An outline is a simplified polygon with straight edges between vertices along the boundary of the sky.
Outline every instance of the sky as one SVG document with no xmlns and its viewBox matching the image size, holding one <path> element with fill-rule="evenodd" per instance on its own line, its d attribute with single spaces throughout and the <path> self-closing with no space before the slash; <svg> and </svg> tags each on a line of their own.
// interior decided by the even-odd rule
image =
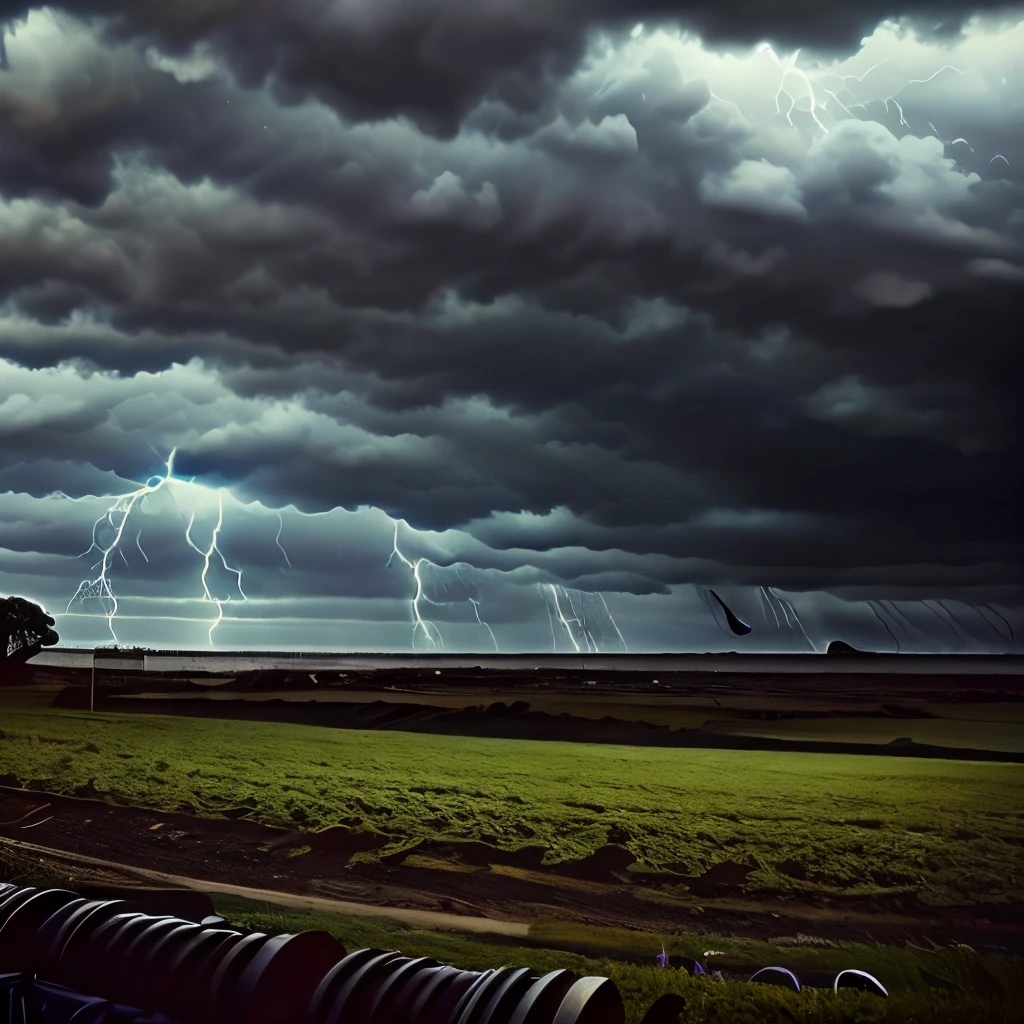
<svg viewBox="0 0 1024 1024">
<path fill-rule="evenodd" d="M 67 645 L 129 644 L 169 649 L 396 651 L 823 651 L 831 639 L 886 652 L 1020 652 L 1024 619 L 1018 488 L 1024 445 L 1019 294 L 1024 286 L 1024 7 L 993 3 L 640 0 L 80 0 L 48 6 L 0 1 L 0 589 L 44 604 Z"/>
</svg>

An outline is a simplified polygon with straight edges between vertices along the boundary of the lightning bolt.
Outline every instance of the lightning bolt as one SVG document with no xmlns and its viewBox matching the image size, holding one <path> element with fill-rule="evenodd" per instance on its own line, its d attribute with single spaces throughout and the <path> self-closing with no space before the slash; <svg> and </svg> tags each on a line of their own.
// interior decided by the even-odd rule
<svg viewBox="0 0 1024 1024">
<path fill-rule="evenodd" d="M 557 589 L 554 584 L 547 584 L 550 593 L 553 601 L 556 615 L 566 633 L 576 652 L 580 652 L 581 648 L 570 627 L 570 622 L 563 613 L 559 602 Z"/>
<path fill-rule="evenodd" d="M 279 526 L 275 539 L 275 544 L 281 552 L 288 567 L 292 567 L 289 557 L 281 542 L 281 538 L 283 530 L 283 517 L 279 511 L 277 515 Z"/>
<path fill-rule="evenodd" d="M 399 548 L 399 526 L 401 521 L 395 519 L 393 549 L 387 563 L 389 567 L 395 555 L 411 570 L 415 584 L 415 592 L 411 600 L 411 608 L 413 619 L 413 636 L 412 643 L 415 650 L 417 633 L 421 630 L 432 648 L 443 647 L 443 640 L 436 624 L 423 618 L 420 609 L 420 601 L 430 599 L 425 597 L 421 572 L 422 566 L 429 561 L 421 557 L 414 562 L 405 556 Z M 430 628 L 433 628 L 436 638 L 431 635 Z"/>
<path fill-rule="evenodd" d="M 763 600 L 767 605 L 767 607 L 771 610 L 775 620 L 776 627 L 778 630 L 781 626 L 778 615 L 765 587 L 761 585 L 760 590 Z M 765 614 L 766 625 L 767 623 L 767 615 Z"/>
<path fill-rule="evenodd" d="M 92 567 L 92 571 L 98 571 L 96 576 L 81 582 L 65 610 L 69 612 L 75 601 L 96 598 L 107 605 L 107 625 L 115 644 L 119 642 L 113 624 L 118 608 L 118 601 L 111 585 L 111 559 L 117 554 L 127 562 L 120 545 L 131 515 L 140 500 L 168 485 L 173 480 L 173 465 L 176 449 L 172 450 L 165 463 L 165 475 L 161 477 L 151 477 L 147 483 L 127 494 L 116 496 L 112 505 L 93 523 L 90 547 L 80 557 L 96 552 L 101 556 Z M 104 548 L 97 539 L 97 531 L 105 521 L 114 531 L 113 540 Z M 62 492 L 57 492 L 54 496 L 77 502 L 84 500 L 71 498 Z M 146 558 L 140 542 L 141 529 L 136 537 L 136 545 Z"/>
<path fill-rule="evenodd" d="M 208 635 L 209 643 L 213 646 L 213 632 L 223 619 L 223 604 L 231 600 L 229 598 L 222 600 L 214 596 L 210 590 L 207 577 L 213 555 L 218 556 L 225 570 L 235 574 L 237 578 L 237 588 L 243 601 L 247 600 L 242 587 L 242 571 L 229 565 L 225 557 L 218 547 L 218 538 L 223 525 L 223 488 L 218 493 L 218 513 L 217 520 L 213 529 L 209 546 L 204 550 L 200 549 L 191 538 L 191 532 L 195 519 L 195 513 L 193 509 L 185 535 L 185 539 L 189 546 L 203 557 L 204 562 L 201 577 L 201 581 L 204 593 L 203 600 L 216 606 L 217 616 L 210 626 Z"/>
<path fill-rule="evenodd" d="M 494 633 L 492 629 L 488 623 L 481 619 L 479 607 L 479 601 L 471 597 L 469 600 L 473 607 L 478 623 L 486 628 L 494 645 L 496 651 L 500 650 L 499 646 Z"/>
<path fill-rule="evenodd" d="M 97 575 L 81 582 L 68 604 L 66 611 L 70 611 L 77 600 L 97 599 L 106 607 L 105 616 L 111 636 L 116 645 L 119 641 L 114 625 L 119 605 L 112 583 L 112 561 L 118 556 L 131 571 L 123 545 L 132 515 L 146 497 L 172 485 L 192 485 L 174 477 L 174 460 L 178 450 L 174 447 L 164 463 L 165 471 L 162 476 L 155 476 L 133 491 L 115 496 L 106 511 L 93 522 L 90 546 L 80 557 L 96 552 L 100 559 L 90 568 Z M 217 544 L 223 524 L 223 490 L 218 490 L 218 516 L 208 548 L 202 550 L 193 540 L 191 534 L 196 514 L 194 507 L 184 537 L 187 544 L 204 559 L 200 578 L 203 591 L 202 600 L 215 606 L 218 614 L 209 627 L 208 640 L 213 646 L 213 632 L 224 618 L 223 605 L 231 600 L 217 598 L 210 589 L 208 575 L 212 559 L 219 558 L 225 570 L 235 574 L 240 598 L 247 600 L 241 585 L 242 571 L 229 565 Z M 135 546 L 148 565 L 149 559 L 141 543 L 142 526 L 134 535 Z M 113 531 L 112 538 L 105 545 L 98 539 L 98 532 L 104 524 Z M 91 497 L 71 498 L 63 492 L 55 492 L 52 497 L 77 502 L 95 500 Z"/>
<path fill-rule="evenodd" d="M 810 73 L 797 65 L 800 49 L 785 57 L 780 57 L 768 42 L 755 48 L 755 53 L 766 55 L 779 71 L 774 97 L 777 115 L 784 116 L 790 127 L 796 128 L 792 113 L 798 109 L 807 111 L 822 134 L 829 134 L 829 129 L 818 114 L 821 110 L 835 121 L 835 116 L 829 109 L 829 100 L 819 101 L 818 92 L 825 95 L 849 116 L 861 120 L 869 119 L 854 111 L 858 110 L 868 115 L 868 107 L 854 88 L 863 84 L 869 75 L 888 61 L 877 62 L 860 75 L 845 74 L 832 70 L 813 69 Z M 911 86 L 927 84 L 945 72 L 965 77 L 981 65 L 974 65 L 965 69 L 946 63 L 925 78 L 908 78 L 895 92 L 877 98 L 883 105 L 887 115 L 894 109 L 898 116 L 898 127 L 912 130 L 899 97 Z M 959 145 L 966 146 L 971 155 L 976 152 L 966 139 L 959 137 L 943 145 L 950 146 Z M 995 153 L 988 162 L 988 167 L 1000 160 L 1010 169 L 1010 162 L 1002 153 Z M 943 142 L 940 132 L 933 122 L 925 121 L 931 133 Z M 790 90 L 788 83 L 795 80 L 804 88 L 797 94 Z M 836 88 L 829 89 L 821 79 L 835 79 Z M 721 98 L 711 91 L 711 97 L 736 107 L 735 103 Z M 805 98 L 807 107 L 798 106 Z"/>
<path fill-rule="evenodd" d="M 110 496 L 108 508 L 93 522 L 90 547 L 80 557 L 96 552 L 99 558 L 90 569 L 95 575 L 81 582 L 68 603 L 67 613 L 79 602 L 93 598 L 101 602 L 111 637 L 116 645 L 119 641 L 115 625 L 120 605 L 112 582 L 115 559 L 121 559 L 128 570 L 132 570 L 125 551 L 125 542 L 132 542 L 147 564 L 149 559 L 141 543 L 142 527 L 135 528 L 130 524 L 134 514 L 146 497 L 162 489 L 192 487 L 195 478 L 185 480 L 174 477 L 175 447 L 165 461 L 163 474 L 152 478 L 128 493 Z M 242 585 L 243 571 L 229 563 L 219 545 L 224 525 L 225 488 L 217 490 L 217 514 L 208 545 L 200 545 L 195 538 L 197 511 L 193 508 L 184 529 L 184 542 L 203 559 L 200 573 L 201 601 L 215 606 L 216 614 L 209 626 L 208 640 L 212 647 L 215 629 L 225 618 L 224 606 L 233 599 L 217 597 L 211 587 L 210 570 L 217 563 L 234 576 L 240 601 L 248 600 Z M 415 589 L 411 602 L 413 618 L 413 646 L 415 650 L 421 631 L 430 647 L 436 648 L 445 646 L 438 625 L 423 616 L 423 603 L 438 604 L 425 591 L 425 575 L 427 568 L 439 569 L 428 558 L 410 559 L 401 551 L 399 528 L 405 521 L 386 517 L 394 528 L 392 550 L 388 566 L 396 556 L 412 573 Z M 486 630 L 496 651 L 500 649 L 494 630 L 482 616 L 480 595 L 468 597 L 477 623 Z M 288 568 L 293 566 L 282 541 L 284 519 L 281 511 L 273 511 L 278 521 L 274 542 Z M 73 498 L 57 490 L 50 497 L 76 502 L 95 501 L 95 495 Z M 457 565 L 454 570 L 468 590 L 470 585 Z M 439 576 L 442 585 L 448 589 L 444 576 Z M 101 530 L 110 532 L 110 536 L 101 535 Z"/>
<path fill-rule="evenodd" d="M 479 607 L 481 599 L 470 597 L 468 599 L 473 606 L 477 622 L 487 630 L 495 647 L 495 651 L 501 651 L 494 633 L 489 623 L 481 618 Z M 462 574 L 460 566 L 456 564 L 455 569 L 456 574 L 460 581 L 467 590 L 470 588 L 470 584 L 466 581 Z M 446 584 L 445 588 L 447 592 Z"/>
<path fill-rule="evenodd" d="M 792 628 L 788 612 L 785 604 L 774 590 L 773 588 L 769 587 L 768 590 L 771 595 L 775 598 L 781 608 L 782 608 L 786 623 L 787 628 Z"/>
<path fill-rule="evenodd" d="M 603 594 L 598 594 L 599 597 L 606 613 L 623 647 L 623 651 L 628 651 L 628 647 L 624 638 L 616 622 L 609 609 Z"/>
<path fill-rule="evenodd" d="M 787 121 L 791 127 L 796 127 L 791 117 L 799 98 L 793 96 L 785 87 L 788 78 L 795 77 L 806 86 L 810 106 L 809 113 L 823 133 L 828 134 L 828 129 L 816 114 L 819 108 L 811 79 L 796 63 L 801 50 L 796 50 L 788 58 L 780 59 L 770 44 L 762 44 L 757 51 L 767 54 L 780 70 L 780 78 L 775 96 L 776 112 L 782 114 L 780 98 L 784 94 L 790 101 L 789 107 L 785 114 Z"/>
<path fill-rule="evenodd" d="M 589 652 L 593 646 L 596 650 L 596 645 L 593 645 L 592 640 L 588 633 L 585 622 L 581 620 L 575 608 L 572 597 L 567 588 L 561 587 L 564 596 L 568 602 L 573 616 L 569 621 L 576 624 L 580 629 L 583 635 L 584 642 Z"/>
<path fill-rule="evenodd" d="M 544 591 L 541 584 L 537 582 L 536 586 L 538 591 L 544 600 L 544 605 L 547 613 L 551 635 L 552 647 L 554 653 L 557 649 L 557 639 L 553 614 L 552 616 L 551 606 L 544 596 Z"/>
<path fill-rule="evenodd" d="M 576 601 L 571 591 L 564 586 L 549 583 L 536 585 L 544 599 L 552 635 L 552 650 L 557 650 L 556 619 L 576 652 L 599 653 L 602 645 L 594 635 L 586 611 L 587 601 L 594 610 L 600 603 L 599 616 L 602 611 L 624 652 L 629 650 L 623 635 L 609 609 L 603 594 L 576 590 Z M 603 640 L 607 630 L 602 627 L 600 631 Z M 575 607 L 578 599 L 579 610 Z M 566 604 L 569 610 L 565 611 Z"/>
<path fill-rule="evenodd" d="M 817 651 L 815 644 L 811 641 L 807 632 L 794 606 L 790 600 L 780 596 L 773 588 L 769 587 L 768 591 L 775 597 L 783 611 L 786 621 L 787 627 L 792 628 L 790 618 L 790 614 L 797 627 L 812 650 Z M 778 620 L 776 615 L 776 622 L 778 626 Z"/>
</svg>

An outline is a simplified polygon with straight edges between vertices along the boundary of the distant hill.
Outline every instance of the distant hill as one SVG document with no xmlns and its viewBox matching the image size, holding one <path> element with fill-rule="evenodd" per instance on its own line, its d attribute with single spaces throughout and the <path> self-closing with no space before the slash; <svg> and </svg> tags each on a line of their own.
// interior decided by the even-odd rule
<svg viewBox="0 0 1024 1024">
<path fill-rule="evenodd" d="M 826 655 L 840 655 L 844 656 L 853 655 L 874 655 L 879 652 L 860 650 L 840 640 L 830 642 L 826 651 Z"/>
</svg>

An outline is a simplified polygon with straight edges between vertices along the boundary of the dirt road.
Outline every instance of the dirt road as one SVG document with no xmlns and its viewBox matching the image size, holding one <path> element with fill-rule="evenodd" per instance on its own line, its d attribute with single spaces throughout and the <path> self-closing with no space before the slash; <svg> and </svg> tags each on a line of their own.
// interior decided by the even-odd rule
<svg viewBox="0 0 1024 1024">
<path fill-rule="evenodd" d="M 483 917 L 471 917 L 434 911 L 375 906 L 353 902 L 281 892 L 194 878 L 123 864 L 0 836 L 0 844 L 12 849 L 56 861 L 103 869 L 165 886 L 191 889 L 212 894 L 225 894 L 296 909 L 321 911 L 347 915 L 386 918 L 417 928 L 433 930 L 450 930 L 526 938 L 529 930 L 529 923 L 493 920 Z"/>
</svg>

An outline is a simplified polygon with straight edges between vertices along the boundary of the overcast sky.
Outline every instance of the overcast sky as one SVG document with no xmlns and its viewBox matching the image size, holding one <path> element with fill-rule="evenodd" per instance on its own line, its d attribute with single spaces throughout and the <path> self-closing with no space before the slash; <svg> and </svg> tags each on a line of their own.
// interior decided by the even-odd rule
<svg viewBox="0 0 1024 1024">
<path fill-rule="evenodd" d="M 1024 7 L 947 0 L 857 3 L 633 0 L 81 0 L 46 7 L 0 1 L 0 589 L 44 603 L 67 644 L 126 643 L 163 647 L 383 650 L 822 650 L 832 638 L 883 651 L 1021 651 L 1022 293 L 1024 289 Z M 751 630 L 737 637 L 715 595 Z"/>
</svg>

